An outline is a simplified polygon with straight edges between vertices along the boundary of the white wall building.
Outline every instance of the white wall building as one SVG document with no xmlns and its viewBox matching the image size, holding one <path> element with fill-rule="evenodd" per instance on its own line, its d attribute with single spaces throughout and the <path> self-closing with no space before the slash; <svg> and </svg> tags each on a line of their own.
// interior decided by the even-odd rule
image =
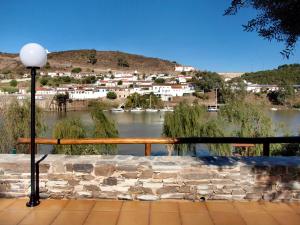
<svg viewBox="0 0 300 225">
<path fill-rule="evenodd" d="M 70 99 L 75 100 L 81 100 L 96 99 L 106 97 L 107 93 L 107 89 L 103 88 L 85 88 L 83 89 L 74 89 L 74 90 L 69 92 L 69 95 Z"/>
<path fill-rule="evenodd" d="M 169 97 L 175 97 L 177 96 L 182 97 L 182 96 L 194 93 L 195 91 L 193 87 L 187 84 L 182 85 L 176 85 L 165 84 L 161 85 L 153 85 L 153 93 L 161 97 L 163 101 L 167 101 L 171 98 Z"/>
<path fill-rule="evenodd" d="M 178 72 L 189 72 L 197 70 L 193 67 L 189 66 L 175 66 L 175 71 Z"/>
</svg>

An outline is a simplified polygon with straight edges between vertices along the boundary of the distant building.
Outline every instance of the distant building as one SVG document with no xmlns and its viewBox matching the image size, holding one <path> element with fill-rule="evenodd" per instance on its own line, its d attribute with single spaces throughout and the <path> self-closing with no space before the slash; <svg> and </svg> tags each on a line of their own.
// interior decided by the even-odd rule
<svg viewBox="0 0 300 225">
<path fill-rule="evenodd" d="M 75 100 L 83 100 L 96 99 L 106 97 L 107 93 L 108 92 L 106 88 L 76 88 L 73 90 L 69 91 L 68 90 L 70 99 Z"/>
<path fill-rule="evenodd" d="M 164 84 L 160 85 L 153 85 L 153 89 L 152 90 L 155 95 L 160 96 L 163 101 L 167 101 L 171 100 L 172 97 L 181 97 L 185 95 L 190 95 L 195 92 L 194 87 L 188 84 Z"/>
<path fill-rule="evenodd" d="M 242 72 L 218 72 L 218 74 L 222 76 L 225 80 L 226 81 L 227 81 L 233 78 L 240 77 L 246 73 Z"/>
<path fill-rule="evenodd" d="M 197 70 L 193 67 L 189 66 L 175 66 L 175 71 L 178 72 L 189 72 Z"/>
</svg>

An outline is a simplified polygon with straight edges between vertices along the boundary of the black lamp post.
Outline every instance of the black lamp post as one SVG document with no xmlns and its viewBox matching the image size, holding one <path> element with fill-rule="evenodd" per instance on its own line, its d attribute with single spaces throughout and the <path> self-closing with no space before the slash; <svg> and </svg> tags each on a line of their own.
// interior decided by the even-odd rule
<svg viewBox="0 0 300 225">
<path fill-rule="evenodd" d="M 25 204 L 29 207 L 33 207 L 39 204 L 38 194 L 36 192 L 36 178 L 35 159 L 35 155 L 36 151 L 35 146 L 35 139 L 36 135 L 35 126 L 35 88 L 36 74 L 36 70 L 45 65 L 47 61 L 47 53 L 45 49 L 41 45 L 33 43 L 29 43 L 22 47 L 20 54 L 20 58 L 23 64 L 29 69 L 31 69 L 31 141 L 30 145 L 31 153 L 31 187 L 30 200 Z"/>
</svg>

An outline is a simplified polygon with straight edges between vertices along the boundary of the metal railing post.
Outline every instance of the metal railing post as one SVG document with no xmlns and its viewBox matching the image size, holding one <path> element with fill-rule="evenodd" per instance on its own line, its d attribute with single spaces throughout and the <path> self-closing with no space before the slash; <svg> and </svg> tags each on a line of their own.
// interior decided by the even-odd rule
<svg viewBox="0 0 300 225">
<path fill-rule="evenodd" d="M 264 142 L 263 145 L 263 156 L 270 156 L 270 143 L 268 142 Z"/>
</svg>

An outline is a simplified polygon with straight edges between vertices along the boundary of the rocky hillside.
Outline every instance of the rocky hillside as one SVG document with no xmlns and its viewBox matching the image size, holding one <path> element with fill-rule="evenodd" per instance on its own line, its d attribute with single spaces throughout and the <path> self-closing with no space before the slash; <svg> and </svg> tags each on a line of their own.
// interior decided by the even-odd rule
<svg viewBox="0 0 300 225">
<path fill-rule="evenodd" d="M 89 72 L 93 71 L 98 72 L 110 70 L 115 71 L 134 71 L 136 70 L 141 73 L 160 72 L 170 72 L 174 71 L 175 62 L 164 60 L 157 58 L 152 58 L 139 55 L 131 54 L 115 51 L 107 51 L 85 50 L 75 50 L 71 51 L 52 52 L 48 56 L 48 61 L 49 65 L 43 70 L 54 71 L 58 70 L 61 71 L 70 71 L 74 68 L 81 67 L 83 72 Z M 0 53 L 0 73 L 5 74 L 11 73 L 16 74 L 22 74 L 25 68 L 21 64 L 16 54 Z"/>
</svg>

